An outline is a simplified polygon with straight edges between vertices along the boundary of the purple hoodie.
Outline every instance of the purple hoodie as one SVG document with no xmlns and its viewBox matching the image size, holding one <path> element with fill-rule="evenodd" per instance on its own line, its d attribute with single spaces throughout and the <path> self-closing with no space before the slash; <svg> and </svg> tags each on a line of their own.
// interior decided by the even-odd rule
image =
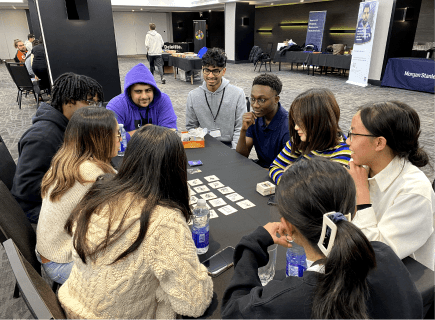
<svg viewBox="0 0 435 320">
<path fill-rule="evenodd" d="M 148 114 L 148 118 L 152 124 L 165 127 L 177 129 L 176 122 L 177 122 L 177 118 L 168 95 L 160 91 L 157 86 L 153 76 L 149 70 L 144 64 L 140 63 L 132 68 L 126 75 L 124 85 L 124 92 L 110 100 L 106 108 L 116 113 L 118 122 L 124 124 L 124 128 L 128 132 L 140 128 L 142 118 L 146 118 L 147 109 L 149 109 Z M 131 99 L 128 94 L 128 88 L 132 85 L 137 83 L 143 83 L 148 84 L 154 87 L 154 96 L 153 100 L 148 107 L 138 107 Z M 130 140 L 130 136 L 127 132 L 127 142 Z"/>
</svg>

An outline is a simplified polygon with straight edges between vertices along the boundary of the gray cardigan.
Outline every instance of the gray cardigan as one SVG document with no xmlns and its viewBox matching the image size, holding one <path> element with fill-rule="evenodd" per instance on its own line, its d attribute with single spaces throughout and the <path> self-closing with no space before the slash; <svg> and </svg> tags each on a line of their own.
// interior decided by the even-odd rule
<svg viewBox="0 0 435 320">
<path fill-rule="evenodd" d="M 221 85 L 214 93 L 208 90 L 205 82 L 199 87 L 189 92 L 187 100 L 186 115 L 186 126 L 187 130 L 199 127 L 206 128 L 209 130 L 219 128 L 221 132 L 221 137 L 217 139 L 228 144 L 231 143 L 234 150 L 237 145 L 242 125 L 242 116 L 247 111 L 245 95 L 243 89 L 231 85 L 227 79 L 223 78 Z M 222 94 L 224 94 L 220 111 L 218 112 L 219 106 L 222 98 Z M 210 110 L 207 104 L 207 99 L 210 106 Z M 217 121 L 212 120 L 215 116 Z"/>
</svg>

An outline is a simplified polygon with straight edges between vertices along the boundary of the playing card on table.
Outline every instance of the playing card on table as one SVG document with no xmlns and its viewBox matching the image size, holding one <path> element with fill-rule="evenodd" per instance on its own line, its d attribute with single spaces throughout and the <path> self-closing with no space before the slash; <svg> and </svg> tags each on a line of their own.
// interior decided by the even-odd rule
<svg viewBox="0 0 435 320">
<path fill-rule="evenodd" d="M 209 183 L 208 185 L 213 188 L 215 189 L 218 188 L 224 187 L 224 183 L 223 185 L 220 181 L 216 181 L 216 182 Z"/>
<path fill-rule="evenodd" d="M 229 194 L 225 196 L 225 197 L 234 202 L 239 200 L 243 199 L 243 196 L 242 196 L 237 193 L 231 193 L 233 194 Z"/>
<path fill-rule="evenodd" d="M 243 209 L 247 209 L 255 206 L 256 205 L 251 202 L 252 201 L 246 200 L 242 200 L 244 201 L 241 201 L 237 203 L 235 203 Z"/>
<path fill-rule="evenodd" d="M 212 192 L 207 192 L 209 193 L 201 194 L 200 195 L 201 197 L 206 200 L 209 200 L 217 198 L 217 196 Z"/>
<path fill-rule="evenodd" d="M 203 185 L 203 186 L 194 187 L 193 189 L 198 193 L 200 193 L 210 191 L 210 190 L 207 186 Z"/>
<path fill-rule="evenodd" d="M 217 218 L 218 218 L 218 216 L 216 212 L 215 213 L 215 209 L 214 211 L 213 209 L 209 211 L 210 213 L 210 219 Z"/>
<path fill-rule="evenodd" d="M 189 174 L 193 174 L 202 172 L 201 170 L 197 168 L 192 168 L 194 169 L 187 169 L 187 171 Z"/>
<path fill-rule="evenodd" d="M 214 207 L 225 205 L 228 204 L 221 198 L 216 198 L 218 199 L 210 200 L 209 203 Z"/>
<path fill-rule="evenodd" d="M 196 192 L 195 192 L 189 187 L 188 191 L 189 189 L 189 195 L 192 196 L 196 194 Z"/>
<path fill-rule="evenodd" d="M 237 209 L 236 209 L 229 205 L 227 205 L 218 209 L 219 211 L 226 215 L 233 214 L 231 213 L 237 212 Z"/>
<path fill-rule="evenodd" d="M 205 179 L 209 182 L 213 182 L 219 180 L 221 180 L 215 175 L 209 175 L 211 176 L 207 176 L 203 178 Z"/>
<path fill-rule="evenodd" d="M 195 204 L 197 203 L 198 199 L 197 197 L 193 196 L 191 196 L 189 202 L 190 205 Z"/>
<path fill-rule="evenodd" d="M 235 191 L 229 187 L 225 187 L 217 189 L 217 190 L 223 194 L 233 193 Z"/>
<path fill-rule="evenodd" d="M 194 179 L 192 180 L 188 180 L 189 185 L 194 186 L 199 185 L 203 183 L 200 179 Z"/>
</svg>

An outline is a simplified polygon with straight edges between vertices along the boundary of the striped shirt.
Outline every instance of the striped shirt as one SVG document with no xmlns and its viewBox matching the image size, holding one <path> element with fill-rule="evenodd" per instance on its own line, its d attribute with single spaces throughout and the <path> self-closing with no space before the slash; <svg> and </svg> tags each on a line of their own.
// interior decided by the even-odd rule
<svg viewBox="0 0 435 320">
<path fill-rule="evenodd" d="M 272 180 L 277 184 L 279 184 L 282 175 L 286 167 L 294 163 L 302 154 L 302 152 L 296 150 L 295 154 L 291 154 L 291 144 L 289 140 L 283 149 L 276 158 L 271 165 L 269 169 L 269 175 Z M 310 158 L 314 156 L 324 157 L 339 163 L 343 165 L 348 165 L 348 163 L 351 158 L 351 152 L 349 149 L 349 147 L 341 137 L 339 143 L 337 146 L 321 151 L 311 151 L 308 155 L 302 155 L 306 158 Z"/>
</svg>

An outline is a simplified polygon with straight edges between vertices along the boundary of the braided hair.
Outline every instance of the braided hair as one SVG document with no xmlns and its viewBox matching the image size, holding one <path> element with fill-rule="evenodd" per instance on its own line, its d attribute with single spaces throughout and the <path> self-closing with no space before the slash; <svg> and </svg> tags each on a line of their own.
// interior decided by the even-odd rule
<svg viewBox="0 0 435 320">
<path fill-rule="evenodd" d="M 96 94 L 99 100 L 100 101 L 104 101 L 103 90 L 102 86 L 94 79 L 83 75 L 79 75 L 69 72 L 71 73 L 64 73 L 55 80 L 52 89 L 52 101 L 51 106 L 61 112 L 62 112 L 62 106 L 65 104 L 71 103 L 76 101 L 87 100 L 89 95 L 93 98 Z"/>
</svg>

